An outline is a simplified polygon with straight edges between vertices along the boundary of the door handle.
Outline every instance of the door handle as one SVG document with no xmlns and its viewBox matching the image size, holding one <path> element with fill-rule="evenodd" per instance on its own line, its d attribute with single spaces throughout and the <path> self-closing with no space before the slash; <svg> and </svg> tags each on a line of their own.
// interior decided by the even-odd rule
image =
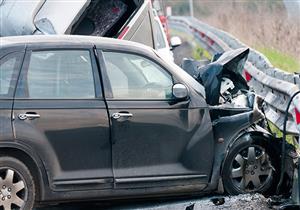
<svg viewBox="0 0 300 210">
<path fill-rule="evenodd" d="M 40 118 L 40 115 L 36 113 L 26 113 L 24 114 L 19 114 L 18 117 L 20 120 L 26 120 L 27 119 L 32 120 L 38 118 Z"/>
<path fill-rule="evenodd" d="M 118 119 L 122 117 L 128 117 L 126 118 L 133 117 L 133 114 L 129 113 L 117 112 L 119 113 L 113 113 L 112 116 L 113 119 Z"/>
</svg>

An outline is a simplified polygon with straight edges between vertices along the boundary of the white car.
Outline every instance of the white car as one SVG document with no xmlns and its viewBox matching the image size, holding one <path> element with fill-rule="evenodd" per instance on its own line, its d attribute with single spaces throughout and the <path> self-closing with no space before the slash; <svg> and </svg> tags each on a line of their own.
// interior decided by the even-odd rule
<svg viewBox="0 0 300 210">
<path fill-rule="evenodd" d="M 0 0 L 0 36 L 7 36 L 26 35 L 41 34 L 45 35 L 54 34 L 65 34 L 84 35 L 108 37 L 128 40 L 141 43 L 156 49 L 163 58 L 173 60 L 172 54 L 158 16 L 153 13 L 151 2 L 148 0 L 129 0 L 125 1 L 119 0 L 100 0 L 96 1 L 86 0 L 59 1 L 55 0 L 34 0 L 30 1 L 10 0 Z"/>
<path fill-rule="evenodd" d="M 156 42 L 155 48 L 160 56 L 164 59 L 166 59 L 174 62 L 173 51 L 172 53 L 172 48 L 179 46 L 181 43 L 181 41 L 179 37 L 172 37 L 170 41 L 171 43 L 171 48 L 168 42 L 167 37 L 164 31 L 164 29 L 158 16 L 156 11 L 153 8 L 154 18 L 154 26 Z"/>
</svg>

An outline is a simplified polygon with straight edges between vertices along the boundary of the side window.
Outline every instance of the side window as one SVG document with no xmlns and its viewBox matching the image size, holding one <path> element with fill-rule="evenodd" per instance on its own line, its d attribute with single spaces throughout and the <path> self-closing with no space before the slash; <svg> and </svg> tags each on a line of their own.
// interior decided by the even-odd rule
<svg viewBox="0 0 300 210">
<path fill-rule="evenodd" d="M 18 76 L 22 57 L 22 53 L 14 53 L 6 56 L 0 60 L 0 98 L 8 98 L 13 97 L 13 94 L 15 86 Z"/>
<path fill-rule="evenodd" d="M 155 32 L 156 40 L 156 49 L 161 49 L 166 47 L 165 39 L 164 38 L 164 34 L 163 34 L 164 32 L 161 26 L 160 27 L 160 23 L 158 21 L 160 20 L 155 20 L 154 23 L 154 25 L 156 33 Z"/>
<path fill-rule="evenodd" d="M 22 92 L 23 97 L 33 99 L 86 99 L 95 98 L 95 92 L 93 72 L 90 54 L 89 50 L 58 50 L 56 51 L 37 51 L 31 53 L 28 69 L 24 69 L 22 73 L 21 83 L 20 87 Z"/>
<path fill-rule="evenodd" d="M 113 98 L 118 99 L 145 99 L 154 100 L 161 99 L 163 100 L 172 99 L 172 90 L 173 82 L 172 77 L 167 71 L 157 64 L 150 60 L 144 57 L 132 54 L 121 53 L 111 52 L 104 52 L 104 55 L 107 68 L 107 72 L 108 76 L 111 86 L 113 94 Z"/>
<path fill-rule="evenodd" d="M 139 21 L 131 20 L 130 25 L 132 22 L 132 26 L 130 28 L 131 31 L 134 31 L 134 33 L 132 37 L 128 40 L 144 44 L 151 47 L 151 48 L 155 48 L 154 44 L 153 39 L 152 25 L 151 24 L 152 20 L 150 17 L 149 10 L 147 13 L 141 12 L 146 15 L 141 15 L 141 19 L 143 19 L 144 20 L 140 23 Z"/>
</svg>

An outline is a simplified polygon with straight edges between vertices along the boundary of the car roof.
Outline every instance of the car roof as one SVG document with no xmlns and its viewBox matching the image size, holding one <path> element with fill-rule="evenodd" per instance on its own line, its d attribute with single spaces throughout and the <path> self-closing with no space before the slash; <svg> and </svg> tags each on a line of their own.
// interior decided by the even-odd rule
<svg viewBox="0 0 300 210">
<path fill-rule="evenodd" d="M 110 38 L 90 36 L 70 35 L 28 35 L 24 36 L 20 36 L 0 37 L 0 49 L 4 47 L 15 46 L 21 46 L 45 44 L 57 44 L 61 45 L 65 44 L 84 45 L 95 45 L 103 48 L 121 48 L 136 49 L 139 51 L 146 51 L 149 53 L 154 54 L 153 49 L 145 45 L 135 42 Z"/>
</svg>

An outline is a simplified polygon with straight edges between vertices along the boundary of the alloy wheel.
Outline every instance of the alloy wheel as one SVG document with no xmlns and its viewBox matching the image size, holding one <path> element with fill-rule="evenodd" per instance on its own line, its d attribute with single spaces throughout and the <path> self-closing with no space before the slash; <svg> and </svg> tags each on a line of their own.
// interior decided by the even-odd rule
<svg viewBox="0 0 300 210">
<path fill-rule="evenodd" d="M 241 150 L 235 157 L 232 163 L 231 174 L 232 181 L 236 188 L 237 188 L 244 192 L 250 192 L 257 191 L 267 185 L 272 180 L 273 167 L 272 167 L 269 155 L 266 153 L 264 149 L 258 146 L 250 146 L 245 149 Z"/>
<path fill-rule="evenodd" d="M 23 209 L 23 205 L 24 206 L 27 199 L 28 194 L 28 190 L 26 186 L 26 184 L 22 175 L 15 170 L 13 169 L 4 167 L 0 168 L 0 209 L 8 210 L 15 209 Z"/>
</svg>

